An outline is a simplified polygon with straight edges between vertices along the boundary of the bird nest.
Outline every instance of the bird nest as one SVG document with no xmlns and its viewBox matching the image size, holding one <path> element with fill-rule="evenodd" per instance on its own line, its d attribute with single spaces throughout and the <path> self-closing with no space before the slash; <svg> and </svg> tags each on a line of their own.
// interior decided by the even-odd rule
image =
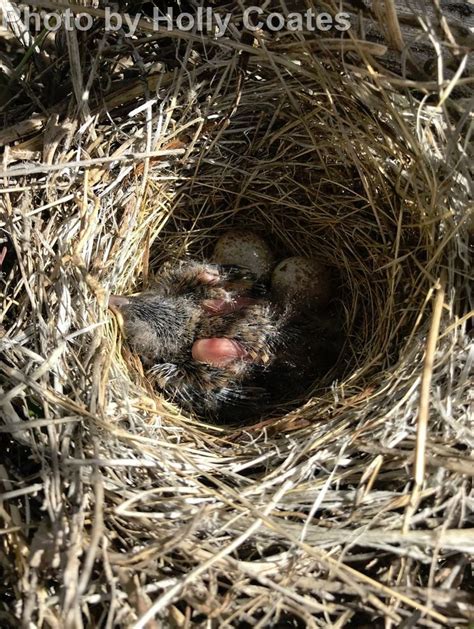
<svg viewBox="0 0 474 629">
<path fill-rule="evenodd" d="M 122 9 L 143 15 L 133 39 L 121 31 L 104 33 L 103 8 L 74 7 L 94 18 L 90 31 L 69 30 L 37 37 L 17 26 L 2 32 L 2 175 L 0 252 L 3 256 L 0 400 L 3 487 L 0 614 L 2 626 L 69 627 L 266 627 L 461 626 L 474 614 L 468 590 L 474 534 L 469 522 L 474 428 L 468 417 L 469 347 L 468 239 L 470 219 L 468 34 L 466 6 L 426 4 L 419 11 L 387 1 L 346 5 L 353 26 L 346 32 L 322 33 L 242 29 L 242 4 L 210 6 L 233 15 L 225 36 L 187 31 L 152 32 L 146 6 L 136 2 Z M 165 261 L 208 257 L 218 237 L 232 226 L 263 234 L 280 255 L 310 255 L 333 269 L 343 346 L 335 366 L 287 411 L 235 426 L 209 425 L 183 412 L 149 386 L 139 360 L 130 353 L 107 306 L 109 294 L 142 290 Z M 274 2 L 264 12 L 290 10 Z"/>
</svg>

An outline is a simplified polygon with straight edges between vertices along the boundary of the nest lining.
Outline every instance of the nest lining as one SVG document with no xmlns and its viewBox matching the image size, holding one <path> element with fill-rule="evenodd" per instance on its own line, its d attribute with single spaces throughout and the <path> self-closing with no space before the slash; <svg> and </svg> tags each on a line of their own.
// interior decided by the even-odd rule
<svg viewBox="0 0 474 629">
<path fill-rule="evenodd" d="M 61 140 L 58 163 L 71 163 L 79 145 L 86 158 L 132 149 L 144 159 L 85 169 L 48 170 L 8 182 L 13 191 L 4 195 L 4 225 L 9 233 L 5 291 L 2 382 L 9 499 L 4 540 L 5 593 L 18 602 L 14 610 L 2 610 L 9 623 L 20 617 L 37 625 L 142 626 L 153 616 L 169 626 L 245 626 L 249 624 L 295 626 L 356 626 L 385 617 L 389 623 L 417 618 L 426 626 L 463 624 L 472 612 L 466 599 L 467 559 L 474 545 L 468 524 L 470 449 L 474 440 L 467 407 L 469 342 L 466 332 L 468 170 L 451 141 L 445 111 L 420 100 L 385 77 L 368 78 L 364 64 L 346 66 L 338 56 L 308 57 L 305 41 L 291 48 L 291 61 L 272 51 L 271 41 L 249 58 L 244 82 L 237 77 L 238 57 L 215 44 L 222 58 L 204 58 L 201 42 L 170 44 L 184 56 L 180 69 L 149 78 L 145 93 L 155 89 L 160 100 L 147 111 L 133 113 L 138 101 L 114 94 L 104 98 L 114 124 L 100 113 L 86 131 Z M 128 354 L 106 310 L 108 291 L 127 292 L 143 286 L 165 260 L 207 256 L 218 236 L 231 226 L 244 226 L 266 235 L 281 252 L 314 256 L 335 270 L 347 341 L 337 366 L 308 398 L 288 413 L 239 428 L 203 425 L 151 391 L 136 359 Z M 445 294 L 432 371 L 429 430 L 422 454 L 426 469 L 418 505 L 411 510 L 413 461 L 420 448 L 416 434 L 424 360 L 440 291 Z M 143 46 L 142 55 L 156 61 L 156 50 Z M 21 547 L 23 558 L 7 563 Z M 443 583 L 450 597 L 433 588 Z"/>
</svg>

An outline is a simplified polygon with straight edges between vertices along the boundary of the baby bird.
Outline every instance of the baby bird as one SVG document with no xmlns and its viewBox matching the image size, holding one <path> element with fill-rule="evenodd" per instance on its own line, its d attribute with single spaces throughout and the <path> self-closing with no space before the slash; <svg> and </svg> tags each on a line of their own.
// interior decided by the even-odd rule
<svg viewBox="0 0 474 629">
<path fill-rule="evenodd" d="M 285 363 L 285 348 L 291 338 L 289 309 L 275 304 L 270 300 L 266 288 L 258 283 L 254 275 L 242 267 L 187 261 L 183 261 L 164 268 L 152 290 L 133 296 L 111 296 L 109 304 L 112 309 L 120 311 L 123 318 L 125 335 L 132 350 L 139 355 L 154 386 L 183 408 L 207 419 L 225 421 L 239 421 L 266 408 L 271 401 L 267 382 L 274 366 Z"/>
</svg>

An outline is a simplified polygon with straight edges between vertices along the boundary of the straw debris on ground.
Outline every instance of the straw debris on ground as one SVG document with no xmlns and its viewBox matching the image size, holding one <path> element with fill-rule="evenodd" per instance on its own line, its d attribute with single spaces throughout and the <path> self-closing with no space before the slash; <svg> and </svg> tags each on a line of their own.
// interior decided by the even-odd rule
<svg viewBox="0 0 474 629">
<path fill-rule="evenodd" d="M 0 31 L 1 182 L 0 204 L 1 312 L 0 404 L 1 476 L 0 625 L 32 627 L 461 627 L 474 621 L 472 560 L 474 549 L 472 476 L 474 436 L 470 392 L 474 352 L 469 333 L 472 299 L 470 288 L 472 231 L 472 5 L 462 2 L 354 2 L 321 5 L 331 13 L 344 9 L 351 15 L 352 28 L 346 33 L 243 31 L 241 3 L 209 3 L 216 11 L 233 13 L 224 38 L 196 32 L 152 32 L 145 2 L 121 3 L 121 11 L 143 15 L 135 36 L 104 31 L 102 6 L 69 6 L 94 17 L 93 29 L 34 33 L 19 22 Z M 237 426 L 209 426 L 186 414 L 151 389 L 136 358 L 130 354 L 107 307 L 108 295 L 143 289 L 165 260 L 207 256 L 220 235 L 234 225 L 264 234 L 281 253 L 312 255 L 335 272 L 345 345 L 333 370 L 285 413 Z M 264 11 L 305 10 L 309 4 L 270 2 Z M 40 0 L 33 4 L 50 11 L 54 3 Z M 195 11 L 192 1 L 174 8 Z M 17 6 L 3 0 L 3 13 Z"/>
</svg>

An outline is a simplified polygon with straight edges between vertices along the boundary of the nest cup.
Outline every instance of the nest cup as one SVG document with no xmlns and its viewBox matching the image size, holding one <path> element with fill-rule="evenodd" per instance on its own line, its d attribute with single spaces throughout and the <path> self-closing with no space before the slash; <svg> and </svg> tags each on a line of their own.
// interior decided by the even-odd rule
<svg viewBox="0 0 474 629">
<path fill-rule="evenodd" d="M 439 247 L 443 220 L 448 219 L 450 232 L 462 227 L 462 198 L 465 193 L 454 181 L 437 189 L 438 170 L 446 173 L 446 164 L 434 155 L 435 145 L 424 144 L 410 123 L 411 103 L 396 98 L 387 85 L 374 94 L 353 75 L 340 76 L 338 67 L 313 65 L 311 76 L 290 75 L 285 69 L 258 59 L 258 78 L 249 74 L 244 85 L 239 85 L 239 106 L 233 110 L 235 94 L 221 96 L 205 113 L 210 122 L 193 143 L 185 134 L 186 160 L 174 175 L 175 180 L 169 194 L 167 185 L 157 189 L 166 196 L 158 213 L 153 194 L 137 223 L 137 247 L 148 255 L 146 280 L 142 277 L 143 259 L 130 247 L 123 267 L 136 269 L 134 277 L 123 286 L 131 292 L 145 286 L 164 262 L 190 257 L 210 260 L 217 238 L 231 228 L 254 231 L 268 241 L 279 260 L 292 255 L 308 256 L 327 266 L 332 276 L 333 297 L 342 313 L 339 335 L 346 342 L 335 366 L 313 385 L 320 405 L 311 409 L 311 421 L 318 419 L 335 397 L 328 389 L 332 384 L 341 391 L 373 388 L 396 371 L 426 305 L 427 293 L 433 289 L 449 256 L 456 255 L 457 243 L 448 239 Z M 305 413 L 303 403 L 300 411 L 293 409 L 292 418 Z M 449 218 L 443 210 L 452 205 L 454 212 Z"/>
<path fill-rule="evenodd" d="M 18 604 L 3 612 L 8 622 L 33 626 L 130 626 L 223 627 L 415 626 L 461 626 L 470 618 L 468 558 L 474 547 L 467 514 L 473 428 L 469 413 L 469 234 L 470 178 L 465 85 L 437 28 L 432 33 L 447 58 L 446 79 L 404 77 L 388 30 L 389 70 L 383 64 L 383 45 L 352 36 L 339 40 L 298 33 L 259 33 L 242 39 L 238 30 L 222 40 L 176 32 L 149 41 L 145 24 L 132 50 L 119 32 L 100 40 L 100 22 L 91 35 L 69 40 L 67 51 L 51 52 L 59 73 L 71 74 L 71 93 L 54 104 L 62 139 L 20 164 L 33 141 L 16 148 L 19 130 L 13 122 L 1 132 L 12 146 L 6 156 L 2 227 L 8 234 L 4 273 L 3 363 L 1 385 L 6 479 L 3 594 Z M 280 258 L 294 254 L 313 257 L 331 269 L 344 344 L 335 366 L 289 409 L 239 426 L 208 425 L 188 415 L 150 387 L 138 358 L 130 353 L 107 306 L 109 293 L 124 294 L 146 288 L 166 261 L 209 257 L 219 236 L 235 226 L 262 234 Z M 26 104 L 20 110 L 50 142 L 51 126 Z M 89 79 L 92 97 L 86 108 L 78 96 Z M 138 78 L 125 71 L 139 54 Z M 51 108 L 47 86 L 35 96 Z M 72 102 L 77 117 L 68 117 Z"/>
</svg>

